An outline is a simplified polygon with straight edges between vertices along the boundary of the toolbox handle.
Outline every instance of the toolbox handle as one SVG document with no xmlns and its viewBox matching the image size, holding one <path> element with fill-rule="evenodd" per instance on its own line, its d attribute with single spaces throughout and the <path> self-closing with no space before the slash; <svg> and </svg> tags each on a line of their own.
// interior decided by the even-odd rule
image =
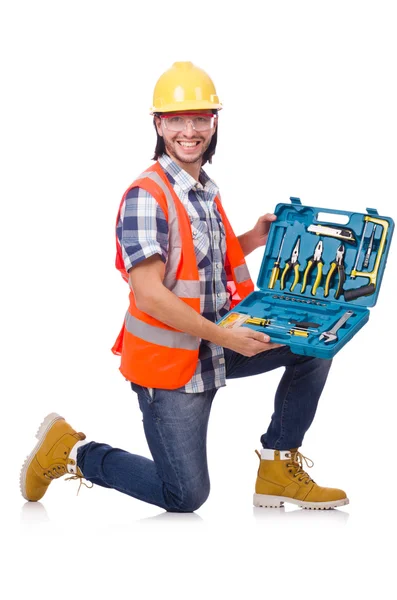
<svg viewBox="0 0 397 600">
<path fill-rule="evenodd" d="M 290 197 L 290 200 L 296 211 L 305 211 L 306 209 L 306 207 L 302 206 L 302 204 L 300 198 L 296 197 Z"/>
<path fill-rule="evenodd" d="M 379 214 L 377 210 L 378 209 L 371 208 L 367 208 L 367 213 L 371 216 L 378 216 Z"/>
</svg>

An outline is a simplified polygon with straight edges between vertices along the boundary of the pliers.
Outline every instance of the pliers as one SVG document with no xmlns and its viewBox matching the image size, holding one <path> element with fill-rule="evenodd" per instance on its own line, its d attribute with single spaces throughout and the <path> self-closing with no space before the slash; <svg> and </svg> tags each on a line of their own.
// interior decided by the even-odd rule
<svg viewBox="0 0 397 600">
<path fill-rule="evenodd" d="M 324 296 L 327 297 L 329 293 L 331 282 L 337 269 L 339 281 L 334 298 L 338 299 L 343 291 L 343 287 L 346 277 L 344 263 L 345 246 L 341 243 L 337 249 L 335 260 L 331 263 L 330 268 L 327 274 L 324 292 Z"/>
<path fill-rule="evenodd" d="M 292 268 L 294 272 L 294 280 L 292 285 L 289 291 L 293 291 L 294 287 L 295 287 L 299 280 L 299 267 L 300 265 L 298 261 L 300 244 L 300 237 L 298 237 L 297 241 L 293 250 L 291 256 L 290 260 L 286 261 L 281 278 L 280 283 L 280 288 L 283 290 L 285 287 L 285 280 L 287 275 Z"/>
<path fill-rule="evenodd" d="M 307 283 L 308 278 L 311 272 L 317 267 L 317 275 L 313 286 L 311 292 L 314 296 L 321 281 L 322 276 L 323 262 L 321 258 L 323 250 L 323 242 L 320 240 L 315 248 L 314 255 L 309 259 L 308 263 L 304 272 L 302 288 L 301 289 L 301 293 L 304 293 Z"/>
</svg>

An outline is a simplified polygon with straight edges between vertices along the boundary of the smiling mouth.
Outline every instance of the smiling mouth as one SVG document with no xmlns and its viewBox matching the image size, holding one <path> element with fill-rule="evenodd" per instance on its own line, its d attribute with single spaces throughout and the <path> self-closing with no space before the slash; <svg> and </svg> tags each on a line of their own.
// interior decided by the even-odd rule
<svg viewBox="0 0 397 600">
<path fill-rule="evenodd" d="M 197 146 L 197 145 L 201 143 L 200 141 L 191 142 L 187 142 L 177 141 L 178 144 L 185 148 L 193 148 Z"/>
</svg>

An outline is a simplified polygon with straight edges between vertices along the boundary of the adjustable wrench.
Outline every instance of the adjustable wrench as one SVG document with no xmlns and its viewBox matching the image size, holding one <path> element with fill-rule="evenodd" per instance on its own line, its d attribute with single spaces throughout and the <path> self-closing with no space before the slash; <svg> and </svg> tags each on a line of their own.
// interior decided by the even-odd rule
<svg viewBox="0 0 397 600">
<path fill-rule="evenodd" d="M 318 339 L 322 340 L 326 338 L 324 343 L 328 343 L 334 341 L 338 339 L 337 332 L 345 323 L 354 313 L 352 310 L 348 310 L 334 325 L 331 330 L 321 333 Z"/>
</svg>

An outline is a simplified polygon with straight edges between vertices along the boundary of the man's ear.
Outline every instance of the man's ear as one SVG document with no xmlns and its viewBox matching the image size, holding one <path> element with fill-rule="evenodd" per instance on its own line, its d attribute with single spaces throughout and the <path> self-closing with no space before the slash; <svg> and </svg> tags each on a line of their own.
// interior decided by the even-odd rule
<svg viewBox="0 0 397 600">
<path fill-rule="evenodd" d="M 158 135 L 162 137 L 163 137 L 162 130 L 161 121 L 160 117 L 156 116 L 154 118 L 157 131 Z"/>
</svg>

